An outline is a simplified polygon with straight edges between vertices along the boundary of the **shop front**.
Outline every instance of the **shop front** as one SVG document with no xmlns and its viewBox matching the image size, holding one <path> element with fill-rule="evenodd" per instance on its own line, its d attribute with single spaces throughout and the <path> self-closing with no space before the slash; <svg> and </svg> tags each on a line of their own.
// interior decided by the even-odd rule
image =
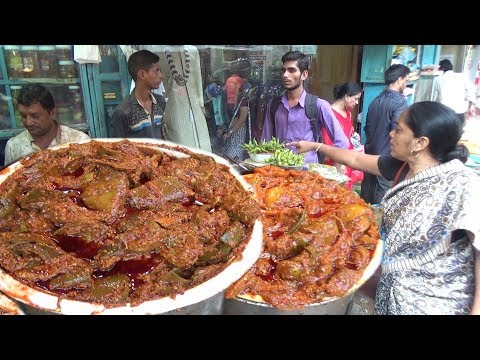
<svg viewBox="0 0 480 360">
<path fill-rule="evenodd" d="M 164 45 L 98 45 L 101 61 L 97 63 L 79 63 L 75 60 L 74 45 L 1 45 L 0 50 L 0 146 L 3 157 L 4 145 L 8 139 L 24 130 L 22 122 L 16 106 L 16 96 L 23 85 L 31 83 L 43 84 L 50 89 L 55 98 L 59 123 L 84 131 L 94 138 L 110 137 L 110 118 L 115 108 L 134 87 L 127 69 L 127 59 L 132 52 L 141 49 L 147 49 L 161 55 L 168 47 Z M 207 91 L 216 85 L 222 87 L 228 77 L 241 62 L 248 62 L 248 73 L 246 79 L 250 86 L 249 101 L 250 137 L 258 137 L 261 131 L 266 103 L 273 97 L 284 92 L 280 72 L 282 55 L 291 50 L 300 50 L 308 56 L 310 62 L 309 76 L 305 84 L 307 90 L 330 102 L 334 99 L 332 93 L 335 84 L 347 81 L 358 81 L 361 46 L 347 45 L 194 45 L 199 54 L 199 69 L 192 68 L 192 76 L 199 80 L 199 102 L 203 105 L 212 145 L 212 150 L 217 153 L 221 152 L 221 140 L 217 134 L 218 119 L 215 119 L 214 96 Z M 158 91 L 165 95 L 165 89 L 162 85 Z"/>
</svg>

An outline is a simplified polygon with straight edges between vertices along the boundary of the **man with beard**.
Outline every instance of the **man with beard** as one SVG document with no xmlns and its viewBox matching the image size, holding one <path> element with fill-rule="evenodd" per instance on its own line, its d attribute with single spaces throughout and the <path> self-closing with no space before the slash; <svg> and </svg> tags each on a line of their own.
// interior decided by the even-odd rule
<svg viewBox="0 0 480 360">
<path fill-rule="evenodd" d="M 273 137 L 277 138 L 280 142 L 288 143 L 294 141 L 314 141 L 321 142 L 321 130 L 324 125 L 327 129 L 328 133 L 332 135 L 332 139 L 334 147 L 349 148 L 349 142 L 333 112 L 329 103 L 325 100 L 318 98 L 316 102 L 317 116 L 316 129 L 312 129 L 312 125 L 306 113 L 306 101 L 307 93 L 304 88 L 304 81 L 308 76 L 309 61 L 306 55 L 299 51 L 290 51 L 282 56 L 282 74 L 283 84 L 286 90 L 285 94 L 282 96 L 280 104 L 276 110 L 273 123 L 270 112 L 272 112 L 272 99 L 267 106 L 261 140 L 269 141 Z M 310 151 L 305 154 L 305 163 L 318 163 L 317 153 L 314 151 Z M 297 148 L 293 147 L 291 148 L 295 153 Z"/>
<path fill-rule="evenodd" d="M 88 135 L 81 131 L 77 130 L 61 125 L 57 121 L 57 112 L 53 96 L 47 88 L 41 85 L 35 84 L 22 86 L 17 99 L 18 109 L 26 130 L 14 137 L 8 140 L 5 147 L 5 167 L 25 156 L 47 148 L 66 143 L 73 142 L 77 142 L 91 139 Z"/>
</svg>

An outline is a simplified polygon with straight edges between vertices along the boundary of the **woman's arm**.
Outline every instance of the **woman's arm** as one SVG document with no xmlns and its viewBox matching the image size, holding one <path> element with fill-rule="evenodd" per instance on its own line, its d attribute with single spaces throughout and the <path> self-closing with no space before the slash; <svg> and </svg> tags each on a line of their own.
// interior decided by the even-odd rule
<svg viewBox="0 0 480 360">
<path fill-rule="evenodd" d="M 225 133 L 225 138 L 227 138 L 240 128 L 241 128 L 246 121 L 248 113 L 248 107 L 246 106 L 242 106 L 239 110 L 237 116 L 232 123 L 232 125 L 229 130 Z"/>
<path fill-rule="evenodd" d="M 370 173 L 376 175 L 381 175 L 378 164 L 379 155 L 372 155 L 356 152 L 352 150 L 344 149 L 331 146 L 321 143 L 302 141 L 287 143 L 286 146 L 295 146 L 300 153 L 316 150 L 330 158 L 335 162 L 345 165 L 352 168 Z"/>
</svg>

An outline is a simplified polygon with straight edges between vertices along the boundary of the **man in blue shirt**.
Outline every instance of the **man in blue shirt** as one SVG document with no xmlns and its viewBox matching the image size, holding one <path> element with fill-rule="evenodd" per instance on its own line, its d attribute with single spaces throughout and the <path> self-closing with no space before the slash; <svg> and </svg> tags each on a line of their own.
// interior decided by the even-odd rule
<svg viewBox="0 0 480 360">
<path fill-rule="evenodd" d="M 128 60 L 128 70 L 130 74 L 135 82 L 135 87 L 130 95 L 124 98 L 122 102 L 116 107 L 111 117 L 111 131 L 110 136 L 116 138 L 150 138 L 163 139 L 163 135 L 161 129 L 161 123 L 166 103 L 165 98 L 152 92 L 153 89 L 158 89 L 163 78 L 159 65 L 159 56 L 147 50 L 141 50 L 132 54 Z"/>
<path fill-rule="evenodd" d="M 261 140 L 269 141 L 273 135 L 281 142 L 289 143 L 295 141 L 316 141 L 317 134 L 313 134 L 311 123 L 306 114 L 305 107 L 305 99 L 307 94 L 304 88 L 304 81 L 308 76 L 308 70 L 309 64 L 308 57 L 300 51 L 291 51 L 282 56 L 282 76 L 283 82 L 286 92 L 283 96 L 275 114 L 275 127 L 271 122 L 270 109 L 272 101 L 267 106 Z M 321 132 L 322 126 L 327 126 L 328 130 L 333 136 L 333 142 L 334 146 L 342 148 L 348 148 L 349 142 L 333 112 L 330 105 L 326 100 L 318 99 L 317 104 L 318 115 L 317 132 Z M 318 163 L 316 151 L 308 151 L 305 156 L 305 163 Z M 293 152 L 298 150 L 294 147 L 292 147 Z"/>
<path fill-rule="evenodd" d="M 407 77 L 411 70 L 407 66 L 399 64 L 393 64 L 385 72 L 384 76 L 386 87 L 384 91 L 373 100 L 369 106 L 364 129 L 366 140 L 364 148 L 366 154 L 381 155 L 390 155 L 390 132 L 397 127 L 397 120 L 399 116 L 408 106 L 406 99 L 402 94 L 407 84 Z M 361 187 L 361 197 L 368 203 L 375 204 L 379 204 L 387 190 L 392 186 L 392 182 L 387 180 L 383 177 L 366 173 Z"/>
</svg>

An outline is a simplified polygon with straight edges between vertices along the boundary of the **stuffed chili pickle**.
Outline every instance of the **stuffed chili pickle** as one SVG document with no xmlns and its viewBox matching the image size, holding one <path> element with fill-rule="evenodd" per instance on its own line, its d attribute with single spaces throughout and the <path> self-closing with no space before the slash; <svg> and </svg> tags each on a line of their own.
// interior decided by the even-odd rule
<svg viewBox="0 0 480 360">
<path fill-rule="evenodd" d="M 303 309 L 306 305 L 318 303 L 326 299 L 345 295 L 361 278 L 364 270 L 371 260 L 380 237 L 373 210 L 355 193 L 350 191 L 336 182 L 324 178 L 318 174 L 304 171 L 286 170 L 273 166 L 265 166 L 244 177 L 253 187 L 262 209 L 262 219 L 264 235 L 264 251 L 253 267 L 227 290 L 226 298 L 234 298 L 238 296 L 265 302 L 282 310 L 292 310 Z"/>
<path fill-rule="evenodd" d="M 168 296 L 173 297 L 213 277 L 239 258 L 249 239 L 255 222 L 260 216 L 260 208 L 252 193 L 245 189 L 225 165 L 218 163 L 210 156 L 194 153 L 182 148 L 159 144 L 140 143 L 124 140 L 117 142 L 91 142 L 83 144 L 72 144 L 62 149 L 41 151 L 23 159 L 21 167 L 6 179 L 0 187 L 0 267 L 18 281 L 31 287 L 52 293 L 63 299 L 100 303 L 111 307 L 142 302 Z M 185 158 L 172 156 L 162 149 L 185 153 Z"/>
</svg>

